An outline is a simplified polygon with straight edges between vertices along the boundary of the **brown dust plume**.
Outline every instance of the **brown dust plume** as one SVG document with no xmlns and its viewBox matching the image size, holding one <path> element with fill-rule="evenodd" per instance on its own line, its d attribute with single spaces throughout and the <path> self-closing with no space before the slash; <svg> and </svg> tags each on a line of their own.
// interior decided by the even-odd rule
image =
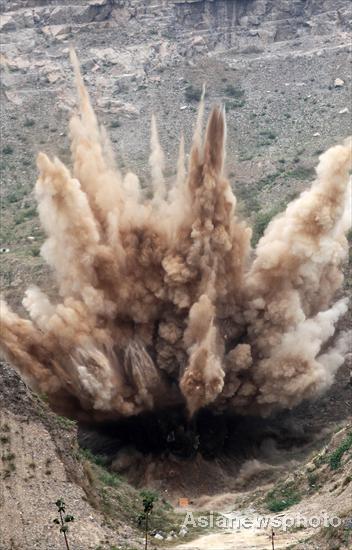
<svg viewBox="0 0 352 550">
<path fill-rule="evenodd" d="M 48 236 L 40 252 L 55 274 L 59 299 L 53 303 L 37 286 L 28 288 L 23 302 L 30 319 L 23 319 L 1 302 L 1 347 L 6 357 L 33 389 L 46 394 L 53 408 L 75 418 L 98 420 L 133 415 L 146 411 L 184 404 L 191 414 L 207 405 L 219 411 L 266 415 L 279 408 L 289 408 L 328 389 L 346 353 L 346 334 L 332 339 L 337 323 L 347 310 L 346 299 L 333 300 L 343 281 L 341 269 L 347 250 L 349 172 L 352 160 L 350 139 L 321 155 L 313 185 L 289 205 L 284 212 L 272 220 L 254 251 L 250 248 L 251 229 L 236 216 L 236 199 L 224 174 L 226 128 L 224 110 L 214 107 L 202 138 L 203 93 L 187 168 L 185 162 L 184 141 L 181 137 L 175 184 L 170 188 L 163 174 L 164 157 L 154 117 L 152 123 L 150 166 L 153 197 L 146 200 L 137 176 L 131 172 L 122 175 L 111 160 L 111 148 L 105 132 L 99 126 L 73 52 L 72 56 L 79 99 L 79 113 L 70 120 L 72 171 L 57 158 L 51 159 L 41 152 L 37 158 L 39 177 L 35 189 L 41 223 Z"/>
</svg>

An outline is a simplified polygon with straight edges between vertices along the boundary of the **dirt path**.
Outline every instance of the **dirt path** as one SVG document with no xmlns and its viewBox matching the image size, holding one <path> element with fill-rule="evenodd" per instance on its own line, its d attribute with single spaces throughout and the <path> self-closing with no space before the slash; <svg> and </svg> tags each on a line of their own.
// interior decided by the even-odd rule
<svg viewBox="0 0 352 550">
<path fill-rule="evenodd" d="M 239 529 L 235 527 L 234 529 L 224 529 L 211 534 L 206 534 L 191 542 L 178 545 L 174 550 L 255 550 L 272 550 L 271 528 L 253 528 L 247 529 L 243 527 Z M 284 549 L 309 537 L 312 532 L 309 530 L 300 530 L 297 532 L 285 532 L 281 530 L 275 530 L 275 550 Z M 257 516 L 249 514 L 244 517 L 254 523 L 256 522 Z M 232 514 L 224 514 L 224 516 L 230 518 Z"/>
<path fill-rule="evenodd" d="M 253 550 L 271 550 L 272 548 L 270 533 L 262 531 L 243 530 L 240 532 L 225 532 L 217 534 L 207 535 L 200 538 L 195 541 L 177 546 L 175 550 Z M 302 533 L 297 534 L 287 533 L 280 533 L 275 540 L 275 550 L 287 548 L 291 545 L 302 540 Z"/>
</svg>

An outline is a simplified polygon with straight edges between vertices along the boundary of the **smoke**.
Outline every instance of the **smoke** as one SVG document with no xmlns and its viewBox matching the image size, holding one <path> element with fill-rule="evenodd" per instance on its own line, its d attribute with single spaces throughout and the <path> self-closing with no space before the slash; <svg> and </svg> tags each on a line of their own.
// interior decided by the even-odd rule
<svg viewBox="0 0 352 550">
<path fill-rule="evenodd" d="M 175 184 L 169 189 L 163 175 L 164 158 L 154 116 L 152 121 L 150 166 L 153 197 L 147 200 L 134 173 L 121 174 L 112 161 L 111 145 L 104 129 L 100 129 L 81 76 L 76 56 L 72 53 L 80 109 L 70 122 L 72 170 L 41 152 L 38 156 L 39 177 L 35 189 L 41 223 L 48 237 L 40 252 L 57 277 L 58 299 L 54 303 L 37 287 L 28 288 L 23 302 L 31 320 L 21 318 L 1 303 L 1 347 L 6 357 L 33 388 L 46 395 L 55 410 L 82 419 L 111 419 L 184 404 L 191 414 L 207 405 L 218 411 L 266 415 L 279 408 L 289 408 L 326 390 L 342 362 L 346 340 L 343 335 L 332 345 L 336 325 L 347 309 L 346 300 L 333 301 L 342 283 L 341 266 L 347 253 L 348 205 L 348 186 L 351 163 L 351 140 L 336 146 L 321 155 L 314 184 L 270 223 L 254 251 L 250 247 L 251 229 L 236 216 L 236 199 L 224 174 L 226 120 L 222 109 L 214 107 L 202 139 L 204 93 L 201 101 L 187 171 L 185 164 L 184 141 L 181 137 Z"/>
</svg>

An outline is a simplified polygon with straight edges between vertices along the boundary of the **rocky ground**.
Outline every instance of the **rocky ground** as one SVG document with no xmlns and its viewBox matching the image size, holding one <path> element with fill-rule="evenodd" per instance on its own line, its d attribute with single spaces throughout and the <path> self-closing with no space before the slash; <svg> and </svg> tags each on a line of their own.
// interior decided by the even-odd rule
<svg viewBox="0 0 352 550">
<path fill-rule="evenodd" d="M 226 104 L 228 139 L 227 172 L 238 197 L 242 215 L 252 220 L 256 240 L 272 216 L 311 182 L 320 152 L 351 134 L 351 58 L 349 34 L 352 17 L 351 4 L 345 0 L 302 1 L 270 0 L 170 0 L 147 2 L 140 0 L 0 0 L 1 60 L 0 116 L 1 130 L 1 235 L 0 239 L 2 290 L 9 302 L 19 310 L 24 289 L 33 281 L 52 294 L 53 284 L 39 254 L 43 237 L 38 220 L 32 191 L 36 176 L 35 157 L 40 148 L 69 162 L 68 119 L 76 104 L 68 53 L 73 44 L 81 61 L 82 71 L 99 118 L 111 136 L 121 171 L 135 170 L 147 187 L 150 119 L 155 111 L 167 160 L 167 179 L 174 177 L 178 143 L 182 130 L 189 145 L 201 86 L 205 81 L 207 110 L 215 103 Z M 0 515 L 0 549 L 60 549 L 63 543 L 52 520 L 55 515 L 54 501 L 64 495 L 78 520 L 71 529 L 74 549 L 140 548 L 140 532 L 126 517 L 137 514 L 139 493 L 125 483 L 117 486 L 93 460 L 78 456 L 74 425 L 51 414 L 38 396 L 33 396 L 5 365 L 0 372 Z M 345 364 L 332 391 L 314 404 L 304 405 L 294 413 L 294 422 L 321 432 L 324 444 L 329 433 L 342 424 L 351 412 L 350 363 Z M 341 485 L 350 475 L 348 463 L 333 478 L 319 469 L 322 486 L 315 492 L 297 482 L 303 496 L 297 507 L 318 506 L 338 507 L 347 501 L 351 484 Z M 271 472 L 246 478 L 250 492 L 238 500 L 238 506 L 259 509 L 276 478 Z M 346 533 L 322 532 L 307 542 L 298 542 L 295 548 L 328 549 L 347 548 Z M 311 453 L 319 453 L 315 447 L 286 452 L 291 471 L 306 463 Z M 180 521 L 160 507 L 160 529 L 174 522 L 176 531 Z M 270 548 L 270 541 L 257 539 L 247 542 L 255 548 Z M 164 495 L 168 484 L 152 476 L 152 484 Z M 243 486 L 231 486 L 230 502 L 242 492 Z M 224 510 L 220 497 L 216 505 L 213 500 L 196 502 Z M 218 489 L 221 496 L 230 484 L 229 474 Z M 253 487 L 264 483 L 266 489 L 254 496 Z M 183 494 L 195 479 L 190 475 L 182 488 Z M 210 538 L 199 548 L 215 548 Z M 230 538 L 226 539 L 244 548 L 245 542 Z M 203 492 L 195 488 L 191 497 L 199 498 Z M 351 274 L 347 272 L 346 290 L 351 287 Z M 283 480 L 283 462 L 276 473 Z M 163 549 L 166 542 L 152 542 Z M 221 550 L 229 543 L 220 540 Z M 291 533 L 292 545 L 298 533 Z M 176 493 L 169 496 L 176 503 Z"/>
</svg>

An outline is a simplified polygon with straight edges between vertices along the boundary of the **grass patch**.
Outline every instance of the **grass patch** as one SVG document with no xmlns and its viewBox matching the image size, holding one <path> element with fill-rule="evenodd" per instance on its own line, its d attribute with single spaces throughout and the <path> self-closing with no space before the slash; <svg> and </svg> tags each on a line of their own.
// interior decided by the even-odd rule
<svg viewBox="0 0 352 550">
<path fill-rule="evenodd" d="M 342 442 L 339 447 L 328 456 L 328 462 L 330 466 L 331 470 L 338 470 L 341 466 L 341 461 L 344 454 L 350 450 L 352 446 L 352 432 L 347 435 L 347 436 Z"/>
<path fill-rule="evenodd" d="M 80 451 L 81 458 L 82 458 L 91 462 L 98 466 L 105 467 L 106 465 L 106 460 L 104 456 L 100 455 L 96 455 L 92 453 L 89 449 L 85 449 L 81 448 Z"/>
<path fill-rule="evenodd" d="M 64 417 L 57 415 L 56 418 L 57 422 L 60 427 L 64 429 L 69 430 L 73 429 L 76 425 L 76 422 L 65 417 Z"/>
<path fill-rule="evenodd" d="M 101 469 L 99 476 L 100 481 L 106 486 L 111 487 L 116 487 L 120 485 L 121 481 L 120 477 L 116 474 L 115 473 L 111 473 L 105 469 Z"/>
<path fill-rule="evenodd" d="M 295 488 L 292 482 L 285 485 L 275 488 L 267 494 L 266 500 L 266 504 L 268 508 L 271 512 L 280 512 L 300 502 L 301 496 Z"/>
<path fill-rule="evenodd" d="M 94 492 L 99 501 L 99 507 L 104 513 L 106 522 L 111 528 L 115 528 L 115 521 L 124 522 L 129 525 L 133 525 L 136 530 L 143 530 L 143 525 L 140 524 L 140 518 L 143 511 L 143 491 L 138 491 L 130 485 L 121 477 L 107 470 L 106 467 L 96 464 L 89 459 L 83 463 L 84 470 L 91 486 L 94 488 Z M 159 494 L 157 499 L 154 504 L 154 508 L 150 518 L 150 529 L 165 532 L 178 531 L 184 518 L 174 513 L 171 505 L 163 498 Z M 86 451 L 81 455 L 90 456 Z"/>
</svg>

